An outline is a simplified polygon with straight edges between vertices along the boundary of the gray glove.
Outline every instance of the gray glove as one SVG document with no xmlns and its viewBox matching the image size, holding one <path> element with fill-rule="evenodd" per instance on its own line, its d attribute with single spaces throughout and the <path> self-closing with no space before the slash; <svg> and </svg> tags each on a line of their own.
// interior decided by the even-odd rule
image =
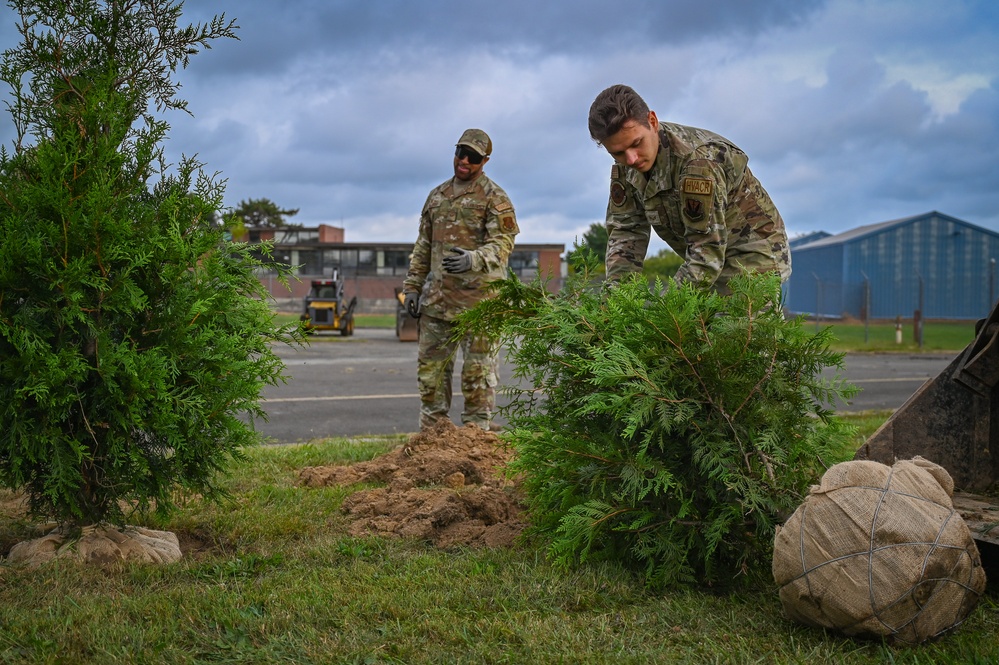
<svg viewBox="0 0 999 665">
<path fill-rule="evenodd" d="M 459 248 L 452 248 L 450 251 L 456 256 L 448 256 L 442 259 L 443 268 L 446 272 L 452 274 L 457 274 L 469 271 L 472 267 L 472 252 Z"/>
<path fill-rule="evenodd" d="M 419 294 L 414 292 L 406 292 L 404 298 L 404 304 L 405 308 L 412 317 L 416 318 L 420 318 L 420 313 Z"/>
</svg>

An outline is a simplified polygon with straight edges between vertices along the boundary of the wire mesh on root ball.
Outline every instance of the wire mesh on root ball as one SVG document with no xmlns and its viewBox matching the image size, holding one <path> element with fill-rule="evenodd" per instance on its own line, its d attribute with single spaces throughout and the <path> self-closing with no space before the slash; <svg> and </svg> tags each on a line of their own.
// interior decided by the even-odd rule
<svg viewBox="0 0 999 665">
<path fill-rule="evenodd" d="M 806 624 L 840 631 L 848 635 L 881 638 L 914 645 L 956 629 L 974 608 L 985 589 L 986 579 L 977 548 L 968 527 L 952 504 L 953 481 L 945 469 L 920 457 L 887 465 L 869 461 L 848 461 L 831 467 L 776 535 L 772 568 L 784 611 L 790 618 Z"/>
</svg>

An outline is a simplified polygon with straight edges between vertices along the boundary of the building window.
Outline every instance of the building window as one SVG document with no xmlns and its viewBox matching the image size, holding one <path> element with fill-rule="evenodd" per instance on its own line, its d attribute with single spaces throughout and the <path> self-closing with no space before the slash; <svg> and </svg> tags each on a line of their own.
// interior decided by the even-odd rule
<svg viewBox="0 0 999 665">
<path fill-rule="evenodd" d="M 275 244 L 284 244 L 291 245 L 298 244 L 313 243 L 318 241 L 318 229 L 279 228 L 272 232 Z M 251 230 L 251 241 L 253 238 L 253 233 Z M 257 233 L 259 238 L 259 231 Z"/>
<path fill-rule="evenodd" d="M 535 251 L 513 251 L 510 256 L 509 263 L 510 268 L 517 272 L 527 269 L 537 269 L 539 262 L 539 253 Z"/>
<path fill-rule="evenodd" d="M 298 250 L 298 262 L 301 264 L 299 268 L 299 273 L 309 275 L 323 275 L 322 253 L 318 250 Z"/>
<path fill-rule="evenodd" d="M 377 273 L 376 256 L 375 251 L 366 249 L 353 250 L 356 256 L 356 273 L 360 275 L 372 275 Z"/>
<path fill-rule="evenodd" d="M 409 253 L 401 250 L 385 250 L 385 266 L 387 267 L 407 269 L 409 261 Z"/>
<path fill-rule="evenodd" d="M 408 252 L 397 250 L 383 250 L 379 252 L 379 264 L 377 274 L 382 275 L 391 276 L 406 275 L 408 271 L 408 264 L 409 256 Z"/>
</svg>

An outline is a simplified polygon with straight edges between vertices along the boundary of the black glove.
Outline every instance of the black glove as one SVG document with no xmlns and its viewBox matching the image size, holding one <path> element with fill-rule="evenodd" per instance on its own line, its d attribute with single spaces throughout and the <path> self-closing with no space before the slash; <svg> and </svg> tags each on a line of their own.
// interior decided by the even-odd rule
<svg viewBox="0 0 999 665">
<path fill-rule="evenodd" d="M 414 292 L 406 292 L 404 298 L 404 304 L 405 308 L 412 317 L 419 319 L 420 315 L 419 294 Z"/>
<path fill-rule="evenodd" d="M 469 271 L 472 267 L 472 252 L 459 248 L 452 248 L 450 251 L 456 255 L 443 258 L 442 262 L 445 272 L 452 274 L 457 274 Z"/>
</svg>

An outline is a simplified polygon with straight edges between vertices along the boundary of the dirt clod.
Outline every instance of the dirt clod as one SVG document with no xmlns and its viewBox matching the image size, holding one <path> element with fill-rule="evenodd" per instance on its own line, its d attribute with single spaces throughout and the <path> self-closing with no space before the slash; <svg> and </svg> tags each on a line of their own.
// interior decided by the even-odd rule
<svg viewBox="0 0 999 665">
<path fill-rule="evenodd" d="M 526 524 L 517 485 L 503 476 L 504 468 L 513 454 L 495 434 L 470 425 L 459 428 L 449 421 L 442 421 L 433 428 L 414 435 L 401 447 L 372 460 L 347 466 L 305 467 L 299 473 L 301 484 L 314 487 L 375 482 L 387 485 L 376 489 L 358 491 L 345 500 L 343 510 L 354 519 L 349 528 L 351 535 L 379 534 L 424 539 L 443 549 L 458 546 L 487 547 L 512 546 Z"/>
</svg>

